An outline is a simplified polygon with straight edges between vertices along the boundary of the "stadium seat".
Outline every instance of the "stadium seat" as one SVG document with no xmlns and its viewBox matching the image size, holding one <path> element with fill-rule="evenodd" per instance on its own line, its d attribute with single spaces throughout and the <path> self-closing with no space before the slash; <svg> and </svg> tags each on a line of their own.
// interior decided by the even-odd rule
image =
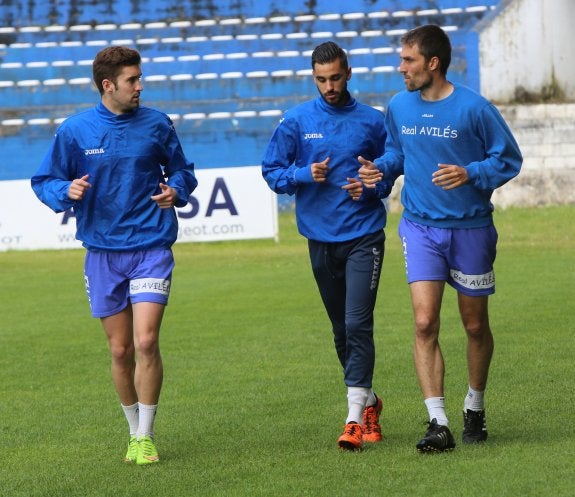
<svg viewBox="0 0 575 497">
<path fill-rule="evenodd" d="M 315 45 L 333 39 L 347 50 L 354 74 L 349 86 L 351 92 L 370 105 L 383 109 L 391 96 L 404 86 L 397 74 L 399 38 L 406 30 L 423 23 L 437 23 L 449 31 L 454 45 L 451 79 L 473 85 L 475 68 L 472 63 L 478 44 L 472 33 L 473 26 L 499 3 L 495 0 L 444 0 L 439 8 L 422 8 L 419 0 L 404 0 L 399 10 L 395 0 L 374 0 L 364 12 L 346 0 L 319 0 L 310 8 L 292 0 L 283 1 L 281 13 L 264 2 L 237 2 L 232 6 L 204 7 L 196 4 L 143 0 L 136 5 L 130 0 L 107 3 L 82 2 L 83 9 L 71 9 L 72 0 L 64 0 L 55 7 L 49 2 L 37 2 L 24 13 L 15 2 L 0 6 L 0 131 L 3 136 L 3 151 L 27 149 L 27 162 L 17 167 L 0 165 L 0 179 L 27 178 L 32 174 L 46 149 L 57 125 L 69 114 L 91 106 L 98 100 L 98 94 L 90 79 L 93 56 L 108 45 L 122 44 L 137 48 L 143 56 L 143 103 L 163 110 L 172 117 L 184 144 L 189 147 L 199 167 L 214 167 L 258 164 L 269 135 L 286 109 L 318 94 L 311 78 L 310 55 Z"/>
</svg>

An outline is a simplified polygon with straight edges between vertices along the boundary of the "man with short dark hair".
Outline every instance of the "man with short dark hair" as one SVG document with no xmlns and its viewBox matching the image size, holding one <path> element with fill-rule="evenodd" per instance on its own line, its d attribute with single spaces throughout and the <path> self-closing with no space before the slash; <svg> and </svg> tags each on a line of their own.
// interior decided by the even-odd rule
<svg viewBox="0 0 575 497">
<path fill-rule="evenodd" d="M 386 117 L 388 136 L 385 155 L 373 161 L 362 158 L 359 175 L 366 187 L 373 187 L 382 179 L 390 181 L 403 174 L 402 203 L 404 207 L 399 232 L 403 248 L 415 322 L 414 358 L 416 371 L 429 416 L 428 431 L 415 447 L 421 452 L 439 452 L 454 449 L 455 441 L 449 428 L 444 399 L 444 363 L 439 341 L 440 313 L 445 282 L 457 291 L 459 311 L 467 337 L 467 358 L 469 385 L 463 408 L 464 425 L 462 439 L 465 444 L 487 440 L 484 396 L 494 344 L 488 314 L 488 296 L 496 291 L 493 267 L 496 253 L 497 233 L 493 223 L 491 197 L 493 191 L 517 175 L 522 165 L 522 157 L 514 137 L 495 106 L 467 87 L 449 82 L 446 76 L 451 58 L 451 44 L 447 35 L 439 26 L 427 25 L 412 29 L 402 37 L 401 62 L 399 70 L 404 77 L 406 90 L 394 96 L 388 106 Z"/>
<path fill-rule="evenodd" d="M 382 112 L 357 102 L 350 94 L 346 86 L 352 75 L 345 52 L 334 42 L 326 42 L 316 47 L 312 54 L 313 78 L 320 95 L 287 111 L 273 134 L 262 162 L 262 173 L 270 188 L 277 193 L 295 195 L 296 215 L 299 232 L 307 238 L 312 270 L 332 327 L 336 352 L 344 372 L 344 381 L 347 387 L 348 413 L 343 434 L 338 438 L 338 446 L 345 450 L 360 450 L 365 442 L 376 442 L 382 439 L 379 418 L 383 402 L 371 389 L 375 358 L 373 331 L 373 314 L 384 255 L 386 212 L 381 199 L 389 194 L 392 185 L 381 183 L 374 189 L 365 189 L 357 177 L 359 154 L 374 159 L 382 153 L 386 134 Z"/>
<path fill-rule="evenodd" d="M 193 164 L 187 161 L 172 123 L 166 114 L 140 105 L 141 83 L 141 58 L 137 51 L 127 47 L 111 46 L 98 53 L 93 63 L 94 81 L 101 95 L 101 102 L 94 108 L 67 118 L 57 130 L 53 143 L 31 182 L 33 189 L 40 200 L 58 213 L 73 208 L 76 218 L 77 236 L 87 250 L 85 264 L 85 283 L 92 314 L 101 320 L 110 348 L 112 378 L 130 429 L 130 436 L 125 461 L 146 464 L 158 462 L 159 458 L 154 439 L 153 425 L 163 379 L 163 366 L 159 346 L 159 331 L 165 307 L 168 302 L 174 261 L 171 248 L 177 237 L 178 224 L 174 207 L 184 207 L 197 184 Z"/>
</svg>

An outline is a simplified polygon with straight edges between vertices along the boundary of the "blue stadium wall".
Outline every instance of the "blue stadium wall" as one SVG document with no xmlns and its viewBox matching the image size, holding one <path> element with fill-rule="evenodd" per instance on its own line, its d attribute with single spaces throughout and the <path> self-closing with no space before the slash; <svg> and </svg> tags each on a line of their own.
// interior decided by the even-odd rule
<svg viewBox="0 0 575 497">
<path fill-rule="evenodd" d="M 0 180 L 29 178 L 40 162 L 58 125 L 67 115 L 94 105 L 100 97 L 91 83 L 91 61 L 99 49 L 111 44 L 124 44 L 138 49 L 143 57 L 144 88 L 142 103 L 162 110 L 172 116 L 187 155 L 201 168 L 258 165 L 270 135 L 284 110 L 317 94 L 310 76 L 310 53 L 316 45 L 332 39 L 347 50 L 354 72 L 348 88 L 360 101 L 384 109 L 391 96 L 403 88 L 402 78 L 397 74 L 399 39 L 404 31 L 420 24 L 433 23 L 443 26 L 450 33 L 454 54 L 449 74 L 451 80 L 479 89 L 477 22 L 486 16 L 494 14 L 498 0 L 427 1 L 423 0 L 323 0 L 262 2 L 253 0 L 212 1 L 208 0 L 184 1 L 134 0 L 110 1 L 81 0 L 15 1 L 3 0 L 0 6 Z"/>
</svg>

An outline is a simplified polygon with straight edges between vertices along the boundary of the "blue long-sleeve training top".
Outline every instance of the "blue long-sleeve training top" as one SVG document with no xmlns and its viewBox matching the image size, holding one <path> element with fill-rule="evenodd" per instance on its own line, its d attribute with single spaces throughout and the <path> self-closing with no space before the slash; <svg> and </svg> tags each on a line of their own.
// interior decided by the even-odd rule
<svg viewBox="0 0 575 497">
<path fill-rule="evenodd" d="M 386 124 L 388 135 L 385 154 L 374 162 L 389 180 L 395 180 L 399 175 L 404 174 L 404 184 L 402 192 L 403 215 L 410 220 L 426 225 L 443 228 L 468 228 L 488 226 L 493 222 L 491 197 L 494 189 L 500 187 L 519 173 L 523 159 L 517 143 L 508 126 L 494 105 L 471 89 L 455 83 L 453 93 L 443 100 L 430 102 L 422 99 L 419 92 L 402 91 L 391 99 L 386 114 Z M 447 191 L 432 183 L 432 173 L 437 171 L 439 163 L 457 165 L 467 168 L 468 184 Z"/>
<path fill-rule="evenodd" d="M 57 213 L 73 207 L 77 228 L 76 238 L 82 241 L 84 247 L 92 250 L 125 251 L 170 247 L 176 241 L 178 228 L 175 209 L 161 209 L 150 197 L 161 192 L 159 184 L 164 183 L 175 189 L 178 195 L 177 207 L 185 206 L 190 195 L 197 185 L 193 164 L 187 161 L 172 123 L 167 114 L 145 107 L 140 107 L 129 113 L 117 115 L 111 112 L 100 102 L 96 107 L 67 118 L 60 126 L 42 163 L 31 181 L 32 188 L 40 200 Z M 89 174 L 87 181 L 92 185 L 82 200 L 74 201 L 67 196 L 71 181 Z"/>
<path fill-rule="evenodd" d="M 277 193 L 295 195 L 296 218 L 299 231 L 306 238 L 322 242 L 338 242 L 351 240 L 383 229 L 386 222 L 386 213 L 381 199 L 389 194 L 392 184 L 382 183 L 377 190 L 367 189 L 359 201 L 352 200 L 342 186 L 348 183 L 346 178 L 357 178 L 361 165 L 357 159 L 360 155 L 371 161 L 383 154 L 386 135 L 383 113 L 352 98 L 345 107 L 335 107 L 328 104 L 320 97 L 300 104 L 286 112 L 273 134 L 262 162 L 262 173 L 270 188 Z M 322 162 L 329 156 L 327 182 L 314 183 L 311 172 L 311 164 Z"/>
</svg>

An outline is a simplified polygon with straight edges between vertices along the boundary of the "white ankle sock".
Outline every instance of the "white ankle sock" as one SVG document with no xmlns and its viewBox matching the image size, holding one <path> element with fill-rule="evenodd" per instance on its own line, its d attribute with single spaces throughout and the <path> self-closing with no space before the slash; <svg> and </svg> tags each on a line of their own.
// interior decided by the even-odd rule
<svg viewBox="0 0 575 497">
<path fill-rule="evenodd" d="M 348 409 L 348 415 L 345 423 L 355 422 L 361 424 L 363 420 L 363 414 L 369 394 L 369 389 L 362 387 L 347 387 Z"/>
<path fill-rule="evenodd" d="M 377 400 L 377 398 L 373 390 L 374 389 L 369 389 L 368 397 L 366 402 L 366 406 L 373 406 L 376 404 Z"/>
<path fill-rule="evenodd" d="M 139 421 L 139 404 L 135 402 L 135 404 L 128 406 L 121 404 L 123 410 L 126 418 L 129 425 L 130 435 L 136 435 L 138 429 Z"/>
<path fill-rule="evenodd" d="M 137 433 L 138 438 L 147 435 L 153 437 L 154 435 L 153 425 L 156 412 L 157 408 L 157 405 L 146 405 L 139 402 L 139 423 Z"/>
<path fill-rule="evenodd" d="M 470 385 L 468 391 L 468 392 L 465 398 L 464 403 L 464 410 L 480 411 L 484 410 L 484 391 L 480 391 L 474 390 Z"/>
<path fill-rule="evenodd" d="M 432 397 L 426 399 L 424 401 L 428 411 L 430 421 L 435 419 L 438 425 L 448 426 L 448 421 L 445 410 L 445 401 L 444 397 Z"/>
</svg>

